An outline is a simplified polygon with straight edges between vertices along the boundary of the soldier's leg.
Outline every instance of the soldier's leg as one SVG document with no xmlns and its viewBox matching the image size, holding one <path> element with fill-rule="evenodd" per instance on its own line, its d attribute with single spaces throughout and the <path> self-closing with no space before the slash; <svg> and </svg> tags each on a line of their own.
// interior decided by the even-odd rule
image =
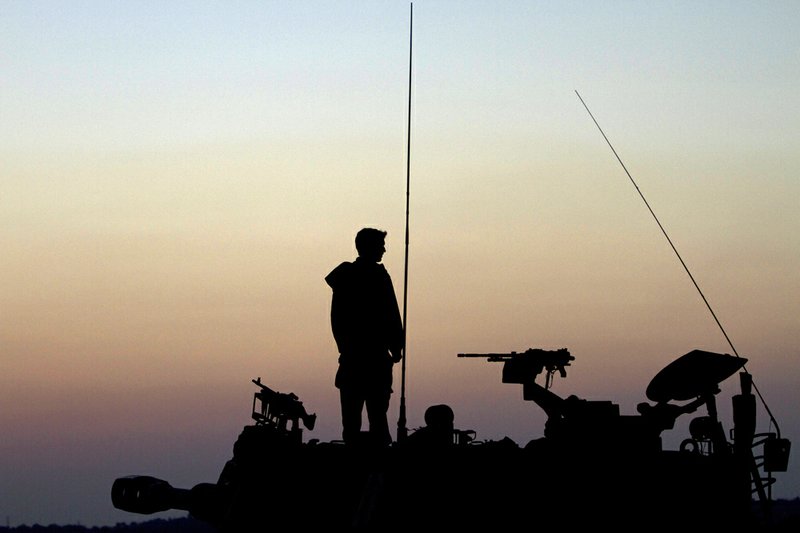
<svg viewBox="0 0 800 533">
<path fill-rule="evenodd" d="M 347 388 L 340 388 L 340 398 L 342 421 L 342 437 L 345 442 L 350 444 L 357 443 L 360 437 L 362 421 L 362 412 L 365 400 L 362 394 Z"/>
<path fill-rule="evenodd" d="M 391 390 L 384 391 L 374 391 L 369 394 L 366 401 L 367 414 L 369 423 L 369 431 L 371 439 L 375 444 L 382 446 L 387 446 L 392 444 L 392 438 L 389 429 L 387 415 L 390 400 Z"/>
</svg>

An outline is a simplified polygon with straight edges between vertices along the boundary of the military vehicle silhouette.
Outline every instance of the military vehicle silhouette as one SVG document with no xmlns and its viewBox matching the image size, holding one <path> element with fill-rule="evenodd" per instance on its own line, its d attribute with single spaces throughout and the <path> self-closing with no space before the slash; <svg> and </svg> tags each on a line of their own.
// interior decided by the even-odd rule
<svg viewBox="0 0 800 533">
<path fill-rule="evenodd" d="M 609 401 L 590 401 L 573 396 L 562 398 L 548 389 L 556 372 L 563 378 L 574 357 L 564 348 L 556 350 L 530 349 L 523 352 L 457 355 L 503 363 L 502 382 L 522 384 L 524 400 L 535 402 L 548 415 L 543 436 L 520 445 L 507 438 L 499 441 L 477 441 L 475 431 L 453 428 L 453 410 L 447 405 L 431 406 L 426 413 L 426 425 L 387 448 L 333 441 L 303 440 L 303 427 L 312 431 L 316 421 L 296 395 L 274 391 L 256 379 L 251 425 L 246 425 L 233 446 L 233 456 L 224 466 L 217 481 L 200 483 L 189 489 L 174 488 L 166 481 L 150 476 L 126 476 L 115 480 L 110 494 L 117 509 L 145 515 L 178 508 L 226 533 L 318 528 L 390 530 L 424 526 L 452 530 L 534 527 L 610 527 L 619 531 L 645 528 L 693 530 L 730 528 L 754 530 L 769 525 L 774 473 L 786 471 L 791 443 L 777 432 L 756 433 L 756 412 L 751 375 L 742 370 L 747 359 L 695 349 L 674 360 L 656 375 L 645 390 L 649 401 L 639 404 L 636 415 L 621 415 L 617 405 Z M 716 410 L 720 384 L 739 372 L 741 392 L 733 397 L 733 424 L 727 435 Z M 689 423 L 689 434 L 676 451 L 663 448 L 661 436 L 680 416 L 705 409 Z M 544 373 L 544 385 L 535 380 Z"/>
</svg>

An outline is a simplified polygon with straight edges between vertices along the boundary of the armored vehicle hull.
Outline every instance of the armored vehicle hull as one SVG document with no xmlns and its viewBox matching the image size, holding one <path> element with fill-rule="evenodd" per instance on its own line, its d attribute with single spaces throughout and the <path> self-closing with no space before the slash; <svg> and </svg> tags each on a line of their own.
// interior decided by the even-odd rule
<svg viewBox="0 0 800 533">
<path fill-rule="evenodd" d="M 431 406 L 426 426 L 388 447 L 370 445 L 368 438 L 361 443 L 303 441 L 300 422 L 313 429 L 316 415 L 308 415 L 296 395 L 277 393 L 255 380 L 261 390 L 254 395 L 253 414 L 255 424 L 245 427 L 234 444 L 232 457 L 224 466 L 216 482 L 200 483 L 190 489 L 173 488 L 168 482 L 147 476 L 130 476 L 117 479 L 112 486 L 112 501 L 117 508 L 144 515 L 179 508 L 227 533 L 326 528 L 395 530 L 422 527 L 445 528 L 449 531 L 530 527 L 600 527 L 618 530 L 717 529 L 754 530 L 769 524 L 773 472 L 785 471 L 790 443 L 776 434 L 755 434 L 755 405 L 747 372 L 739 373 L 743 392 L 733 398 L 734 424 L 730 443 L 717 417 L 716 398 L 719 383 L 741 370 L 746 360 L 694 349 L 664 368 L 651 382 L 646 394 L 654 404 L 640 403 L 638 416 L 621 416 L 615 403 L 558 397 L 534 381 L 540 373 L 566 375 L 565 368 L 574 358 L 565 351 L 530 350 L 521 353 L 483 354 L 488 360 L 504 362 L 503 382 L 523 384 L 524 398 L 535 402 L 548 414 L 544 437 L 520 445 L 507 438 L 499 441 L 475 441 L 473 433 L 452 428 L 452 410 L 447 406 Z M 705 406 L 707 413 L 692 420 L 690 434 L 678 450 L 663 450 L 660 432 L 672 427 L 677 418 Z"/>
</svg>

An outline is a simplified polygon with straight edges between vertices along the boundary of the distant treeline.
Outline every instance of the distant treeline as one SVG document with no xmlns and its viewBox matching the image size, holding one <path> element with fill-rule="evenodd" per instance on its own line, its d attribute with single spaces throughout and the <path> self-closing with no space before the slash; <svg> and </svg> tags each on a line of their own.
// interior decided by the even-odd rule
<svg viewBox="0 0 800 533">
<path fill-rule="evenodd" d="M 773 519 L 772 522 L 775 526 L 770 530 L 784 532 L 800 532 L 800 498 L 795 498 L 791 500 L 775 500 L 772 504 L 771 510 Z"/>
<path fill-rule="evenodd" d="M 216 529 L 204 522 L 189 517 L 168 519 L 155 519 L 138 523 L 120 523 L 114 526 L 101 526 L 89 527 L 77 525 L 50 525 L 46 526 L 36 525 L 30 526 L 0 527 L 0 533 L 91 533 L 112 532 L 137 533 L 218 533 Z M 758 530 L 779 533 L 789 532 L 794 533 L 800 532 L 800 498 L 789 500 L 777 500 L 772 503 L 772 526 Z M 756 505 L 755 510 L 760 506 Z"/>
<path fill-rule="evenodd" d="M 89 527 L 77 525 L 50 525 L 44 526 L 40 525 L 9 527 L 0 527 L 0 533 L 10 532 L 17 533 L 85 533 L 90 532 L 94 533 L 109 532 L 140 533 L 216 533 L 215 529 L 206 523 L 189 517 L 184 518 L 164 519 L 156 519 L 138 523 L 120 523 L 113 526 L 101 526 Z"/>
</svg>

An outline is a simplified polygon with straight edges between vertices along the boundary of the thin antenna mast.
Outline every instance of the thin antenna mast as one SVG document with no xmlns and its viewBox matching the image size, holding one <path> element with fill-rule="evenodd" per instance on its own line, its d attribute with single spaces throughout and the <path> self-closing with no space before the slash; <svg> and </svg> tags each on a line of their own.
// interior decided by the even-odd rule
<svg viewBox="0 0 800 533">
<path fill-rule="evenodd" d="M 664 228 L 630 173 L 601 127 L 577 90 L 574 91 L 593 121 L 640 196 L 652 216 L 695 287 L 706 306 L 730 347 L 736 357 L 740 357 L 736 349 L 722 325 L 689 269 Z M 754 382 L 752 385 L 761 400 L 764 407 L 771 421 L 775 426 L 778 437 L 780 437 L 780 430 L 777 421 L 772 414 L 766 402 Z M 749 373 L 744 365 L 743 367 L 744 371 Z"/>
<path fill-rule="evenodd" d="M 403 293 L 403 356 L 401 362 L 401 391 L 397 435 L 398 442 L 404 440 L 407 436 L 405 391 L 406 377 L 407 345 L 407 311 L 408 277 L 409 225 L 410 183 L 411 137 L 412 95 L 413 37 L 413 1 L 410 6 L 409 41 L 409 68 L 408 91 L 407 146 L 406 195 L 405 230 L 404 288 Z"/>
<path fill-rule="evenodd" d="M 631 182 L 634 186 L 665 237 L 682 265 L 718 326 L 735 355 L 739 358 L 739 354 L 728 336 L 699 286 L 664 228 L 652 209 L 636 183 L 597 121 L 576 89 L 576 94 L 609 146 Z"/>
</svg>

